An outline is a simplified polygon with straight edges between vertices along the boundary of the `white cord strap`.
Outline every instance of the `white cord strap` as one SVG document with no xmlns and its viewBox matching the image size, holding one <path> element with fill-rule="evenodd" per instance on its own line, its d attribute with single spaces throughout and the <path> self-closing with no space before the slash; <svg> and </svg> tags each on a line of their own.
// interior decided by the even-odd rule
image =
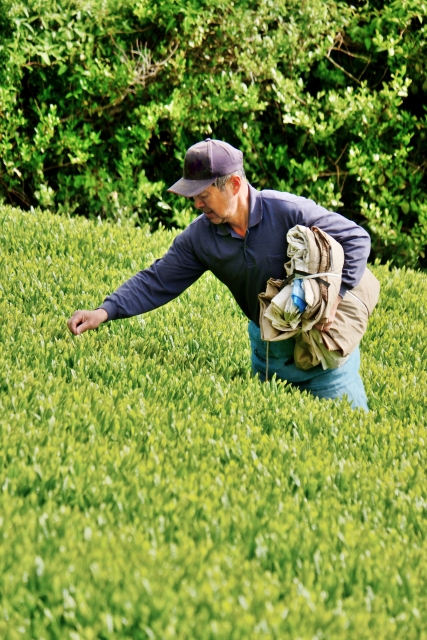
<svg viewBox="0 0 427 640">
<path fill-rule="evenodd" d="M 295 279 L 303 279 L 301 280 L 308 279 L 314 279 L 316 278 L 325 276 L 330 277 L 336 277 L 341 278 L 341 274 L 333 273 L 329 272 L 326 272 L 322 273 L 318 273 L 307 275 L 299 275 L 295 276 Z"/>
</svg>

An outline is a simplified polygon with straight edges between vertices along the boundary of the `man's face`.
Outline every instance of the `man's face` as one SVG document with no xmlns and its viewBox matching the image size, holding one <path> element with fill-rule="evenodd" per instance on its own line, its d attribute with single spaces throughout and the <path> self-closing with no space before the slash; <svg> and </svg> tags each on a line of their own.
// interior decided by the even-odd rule
<svg viewBox="0 0 427 640">
<path fill-rule="evenodd" d="M 193 197 L 194 202 L 196 209 L 201 209 L 208 219 L 214 224 L 220 224 L 229 221 L 234 212 L 233 202 L 234 203 L 232 187 L 227 183 L 223 191 L 212 185 L 199 194 Z"/>
</svg>

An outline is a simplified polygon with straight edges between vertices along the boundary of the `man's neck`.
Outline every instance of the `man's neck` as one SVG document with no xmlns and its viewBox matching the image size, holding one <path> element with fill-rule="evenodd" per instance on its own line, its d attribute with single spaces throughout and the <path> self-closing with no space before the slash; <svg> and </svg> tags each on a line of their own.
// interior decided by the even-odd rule
<svg viewBox="0 0 427 640">
<path fill-rule="evenodd" d="M 245 181 L 241 186 L 238 196 L 236 211 L 232 221 L 228 221 L 230 226 L 240 237 L 245 237 L 248 228 L 249 212 L 249 204 L 250 200 L 248 183 Z"/>
</svg>

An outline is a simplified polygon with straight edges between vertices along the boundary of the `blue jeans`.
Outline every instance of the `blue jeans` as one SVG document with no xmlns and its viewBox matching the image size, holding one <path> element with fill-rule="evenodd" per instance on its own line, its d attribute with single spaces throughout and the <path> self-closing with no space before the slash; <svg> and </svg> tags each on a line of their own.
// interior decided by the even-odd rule
<svg viewBox="0 0 427 640">
<path fill-rule="evenodd" d="M 361 408 L 369 412 L 365 390 L 359 373 L 360 359 L 360 353 L 358 347 L 344 364 L 337 369 L 330 369 L 324 370 L 320 364 L 306 371 L 300 370 L 295 366 L 293 357 L 295 341 L 291 338 L 286 340 L 269 343 L 268 366 L 268 376 L 269 380 L 275 373 L 278 378 L 285 380 L 301 390 L 306 390 L 315 396 L 321 398 L 341 398 L 346 394 L 353 408 Z M 248 328 L 252 351 L 252 368 L 254 375 L 259 374 L 260 380 L 265 381 L 267 356 L 266 349 L 267 343 L 261 339 L 260 330 L 254 322 L 250 321 Z"/>
</svg>

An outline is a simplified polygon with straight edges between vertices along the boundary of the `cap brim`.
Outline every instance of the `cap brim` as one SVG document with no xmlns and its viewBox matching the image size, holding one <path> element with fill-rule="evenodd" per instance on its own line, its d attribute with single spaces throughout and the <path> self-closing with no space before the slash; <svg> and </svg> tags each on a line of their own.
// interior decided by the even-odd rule
<svg viewBox="0 0 427 640">
<path fill-rule="evenodd" d="M 195 196 L 199 194 L 214 183 L 216 178 L 210 178 L 202 180 L 191 180 L 183 178 L 179 180 L 166 191 L 174 193 L 186 197 L 191 197 Z"/>
</svg>

